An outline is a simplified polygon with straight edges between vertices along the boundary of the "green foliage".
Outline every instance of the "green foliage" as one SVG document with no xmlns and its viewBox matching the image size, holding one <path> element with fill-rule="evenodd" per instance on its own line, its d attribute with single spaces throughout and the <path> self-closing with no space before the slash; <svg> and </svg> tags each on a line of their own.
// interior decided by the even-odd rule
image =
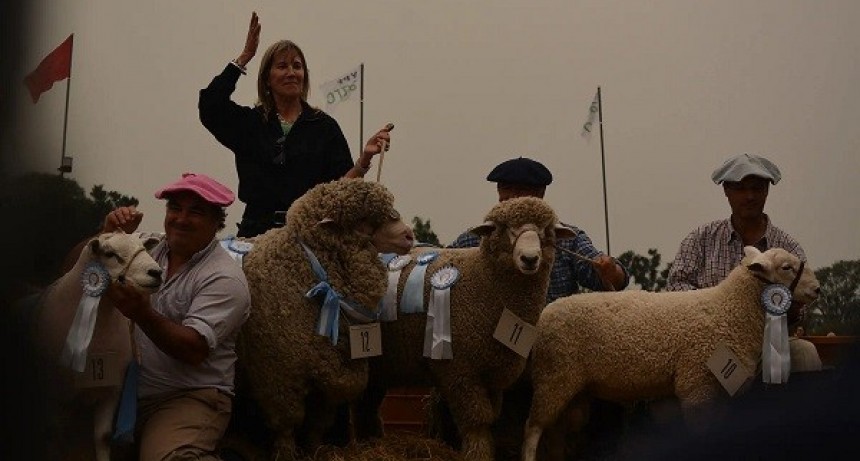
<svg viewBox="0 0 860 461">
<path fill-rule="evenodd" d="M 436 246 L 442 246 L 438 238 L 438 237 L 432 229 L 430 220 L 423 221 L 422 218 L 415 216 L 412 221 L 413 225 L 413 231 L 417 242 L 435 245 Z"/>
<path fill-rule="evenodd" d="M 630 272 L 632 281 L 641 286 L 642 290 L 658 292 L 666 290 L 668 274 L 672 263 L 667 263 L 665 268 L 660 269 L 661 261 L 661 256 L 656 248 L 652 248 L 648 250 L 648 256 L 639 255 L 631 250 L 626 251 L 617 258 Z"/>
<path fill-rule="evenodd" d="M 3 274 L 10 274 L 5 282 L 24 292 L 43 286 L 61 275 L 59 271 L 64 258 L 75 245 L 87 237 L 97 233 L 107 212 L 119 205 L 136 205 L 138 200 L 115 191 L 105 191 L 102 185 L 94 186 L 88 197 L 78 182 L 53 174 L 30 173 L 7 180 L 0 189 L 0 213 L 4 218 L 4 225 L 0 227 L 0 242 L 4 243 Z"/>
<path fill-rule="evenodd" d="M 817 302 L 809 306 L 806 315 L 806 319 L 808 334 L 817 335 L 825 335 L 830 332 L 840 335 L 855 335 L 860 334 L 860 260 L 842 261 L 814 271 L 821 285 L 821 293 Z"/>
</svg>

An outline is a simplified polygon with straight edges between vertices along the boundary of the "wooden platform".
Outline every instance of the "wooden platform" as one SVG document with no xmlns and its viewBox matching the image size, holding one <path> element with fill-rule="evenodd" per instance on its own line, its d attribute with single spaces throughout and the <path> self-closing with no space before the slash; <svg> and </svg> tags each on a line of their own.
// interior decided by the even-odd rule
<svg viewBox="0 0 860 461">
<path fill-rule="evenodd" d="M 423 434 L 427 433 L 427 409 L 431 388 L 394 388 L 389 390 L 380 408 L 380 412 L 386 432 L 397 431 L 404 431 Z"/>
<path fill-rule="evenodd" d="M 815 345 L 824 366 L 837 367 L 844 358 L 846 353 L 857 340 L 858 336 L 801 336 L 800 338 L 810 341 Z"/>
</svg>

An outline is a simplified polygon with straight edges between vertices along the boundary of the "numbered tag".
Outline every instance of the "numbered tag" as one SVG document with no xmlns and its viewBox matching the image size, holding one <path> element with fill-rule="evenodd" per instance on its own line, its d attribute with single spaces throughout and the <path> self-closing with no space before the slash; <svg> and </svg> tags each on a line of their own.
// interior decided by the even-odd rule
<svg viewBox="0 0 860 461">
<path fill-rule="evenodd" d="M 518 354 L 525 358 L 527 358 L 536 338 L 537 330 L 535 326 L 524 321 L 507 309 L 504 310 L 494 333 L 493 337 Z"/>
<path fill-rule="evenodd" d="M 101 354 L 88 354 L 87 359 L 86 366 L 83 372 L 75 374 L 75 386 L 78 388 L 86 388 L 110 386 L 116 386 L 120 385 L 122 376 L 121 364 L 117 353 L 103 353 Z"/>
<path fill-rule="evenodd" d="M 733 352 L 723 343 L 719 343 L 716 348 L 713 354 L 706 363 L 708 367 L 727 392 L 732 396 L 737 392 L 752 375 L 740 362 Z"/>
<path fill-rule="evenodd" d="M 381 331 L 379 323 L 371 323 L 367 324 L 350 326 L 350 338 L 351 358 L 355 359 L 382 355 Z"/>
</svg>

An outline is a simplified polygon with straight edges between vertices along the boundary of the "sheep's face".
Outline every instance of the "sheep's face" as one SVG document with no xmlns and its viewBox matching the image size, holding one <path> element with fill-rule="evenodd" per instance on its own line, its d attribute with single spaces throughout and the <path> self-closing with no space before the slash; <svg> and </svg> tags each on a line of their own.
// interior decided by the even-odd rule
<svg viewBox="0 0 860 461">
<path fill-rule="evenodd" d="M 557 225 L 540 228 L 534 224 L 526 224 L 516 227 L 499 227 L 500 238 L 504 238 L 511 249 L 511 255 L 514 266 L 523 274 L 535 274 L 540 268 L 543 261 L 550 255 L 554 253 L 554 245 L 557 237 L 566 238 L 574 235 L 572 230 L 566 227 Z M 472 232 L 483 237 L 489 235 L 498 228 L 494 222 L 486 222 L 471 229 Z"/>
<path fill-rule="evenodd" d="M 379 253 L 395 253 L 401 255 L 408 253 L 414 245 L 414 235 L 412 229 L 402 221 L 399 214 L 395 209 L 389 215 L 389 219 L 374 228 L 372 225 L 368 224 L 361 226 L 360 230 L 368 235 L 372 244 Z"/>
<path fill-rule="evenodd" d="M 768 282 L 791 286 L 797 281 L 792 296 L 795 301 L 805 304 L 813 301 L 817 298 L 820 291 L 820 285 L 812 269 L 807 265 L 803 266 L 802 272 L 798 275 L 798 271 L 801 270 L 801 261 L 796 256 L 781 248 L 772 248 L 762 253 L 754 247 L 748 246 L 745 250 L 745 261 L 746 267 L 760 278 Z"/>
<path fill-rule="evenodd" d="M 100 262 L 106 269 L 110 275 L 112 281 L 130 285 L 142 291 L 149 292 L 155 292 L 162 283 L 162 269 L 147 251 L 158 243 L 158 239 L 150 238 L 143 240 L 136 235 L 128 234 L 121 232 L 105 233 L 90 241 L 89 247 L 94 259 Z"/>
</svg>

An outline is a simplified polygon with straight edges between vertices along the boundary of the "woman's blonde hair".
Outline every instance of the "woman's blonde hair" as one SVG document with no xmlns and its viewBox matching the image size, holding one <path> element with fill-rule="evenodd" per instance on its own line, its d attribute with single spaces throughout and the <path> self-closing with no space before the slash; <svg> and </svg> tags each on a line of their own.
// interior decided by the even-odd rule
<svg viewBox="0 0 860 461">
<path fill-rule="evenodd" d="M 293 42 L 288 40 L 281 40 L 271 45 L 264 54 L 262 60 L 259 70 L 257 83 L 258 97 L 257 105 L 262 107 L 263 111 L 264 117 L 268 118 L 269 114 L 276 109 L 274 98 L 269 88 L 268 83 L 269 73 L 274 61 L 275 57 L 284 52 L 293 51 L 297 54 L 301 61 L 304 68 L 304 77 L 301 100 L 307 102 L 310 86 L 310 77 L 306 59 L 303 52 L 300 47 Z"/>
</svg>

